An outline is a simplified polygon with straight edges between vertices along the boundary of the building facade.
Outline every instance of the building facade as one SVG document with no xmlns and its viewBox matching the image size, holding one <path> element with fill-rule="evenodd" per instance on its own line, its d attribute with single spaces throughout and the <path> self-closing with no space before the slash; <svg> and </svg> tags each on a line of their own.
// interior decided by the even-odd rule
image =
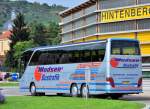
<svg viewBox="0 0 150 109">
<path fill-rule="evenodd" d="M 74 43 L 87 41 L 96 40 L 100 40 L 110 38 L 126 38 L 137 39 L 140 41 L 142 54 L 143 65 L 143 73 L 148 76 L 149 75 L 150 77 L 150 0 L 88 0 L 88 1 L 75 7 L 71 8 L 60 13 L 61 18 L 61 22 L 60 25 L 62 28 L 62 34 L 61 32 L 62 39 L 62 43 Z"/>
<path fill-rule="evenodd" d="M 6 54 L 10 49 L 10 45 L 9 47 L 10 44 L 10 42 L 9 38 L 11 34 L 11 32 L 9 31 L 4 31 L 0 36 L 0 66 L 2 66 L 4 62 Z"/>
</svg>

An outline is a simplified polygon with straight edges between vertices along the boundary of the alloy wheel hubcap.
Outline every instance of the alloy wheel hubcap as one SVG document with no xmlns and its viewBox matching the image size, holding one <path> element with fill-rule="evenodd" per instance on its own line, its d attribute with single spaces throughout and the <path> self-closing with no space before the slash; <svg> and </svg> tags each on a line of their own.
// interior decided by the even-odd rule
<svg viewBox="0 0 150 109">
<path fill-rule="evenodd" d="M 87 87 L 83 87 L 82 94 L 84 97 L 87 96 L 88 92 Z"/>
<path fill-rule="evenodd" d="M 73 96 L 77 96 L 78 92 L 78 91 L 77 87 L 73 87 L 72 90 L 72 94 Z"/>
<path fill-rule="evenodd" d="M 35 93 L 35 86 L 32 86 L 31 89 L 31 93 Z"/>
</svg>

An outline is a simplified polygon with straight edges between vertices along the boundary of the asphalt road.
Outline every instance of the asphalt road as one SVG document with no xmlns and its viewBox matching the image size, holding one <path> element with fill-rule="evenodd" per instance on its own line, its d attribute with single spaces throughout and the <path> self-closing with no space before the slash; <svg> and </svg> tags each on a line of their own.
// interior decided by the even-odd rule
<svg viewBox="0 0 150 109">
<path fill-rule="evenodd" d="M 143 103 L 149 106 L 150 108 L 150 79 L 146 79 L 148 80 L 143 80 L 143 87 L 144 93 L 141 94 L 127 95 L 120 99 L 130 101 Z M 30 95 L 30 93 L 21 93 L 19 92 L 19 88 L 17 87 L 4 87 L 0 88 L 1 90 L 2 88 L 1 92 L 6 96 L 19 96 Z"/>
<path fill-rule="evenodd" d="M 127 95 L 122 98 L 122 100 L 124 100 L 136 102 L 142 103 L 146 104 L 146 108 L 144 109 L 150 109 L 150 79 L 146 79 L 148 80 L 143 80 L 143 92 L 145 93 L 134 95 Z"/>
</svg>

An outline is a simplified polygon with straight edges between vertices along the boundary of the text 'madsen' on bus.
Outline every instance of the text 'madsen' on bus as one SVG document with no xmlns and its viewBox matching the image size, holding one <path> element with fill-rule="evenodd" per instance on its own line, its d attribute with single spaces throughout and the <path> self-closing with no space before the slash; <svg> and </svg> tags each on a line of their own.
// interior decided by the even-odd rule
<svg viewBox="0 0 150 109">
<path fill-rule="evenodd" d="M 89 95 L 93 95 L 104 94 L 113 98 L 117 98 L 123 95 L 128 94 L 137 94 L 142 93 L 142 82 L 141 59 L 139 43 L 137 40 L 129 39 L 119 39 L 113 38 L 115 39 L 109 39 L 100 41 L 80 43 L 68 45 L 63 45 L 47 47 L 42 47 L 30 49 L 24 52 L 22 56 L 22 62 L 23 64 L 22 69 L 26 69 L 25 70 L 22 77 L 20 81 L 20 88 L 22 92 L 31 92 L 32 95 L 36 95 L 42 93 L 54 93 L 61 94 L 66 93 L 70 94 L 74 96 L 80 95 L 84 97 L 88 93 Z M 90 76 L 87 78 L 86 74 L 87 70 Z M 87 80 L 88 80 L 88 87 L 86 87 Z"/>
</svg>

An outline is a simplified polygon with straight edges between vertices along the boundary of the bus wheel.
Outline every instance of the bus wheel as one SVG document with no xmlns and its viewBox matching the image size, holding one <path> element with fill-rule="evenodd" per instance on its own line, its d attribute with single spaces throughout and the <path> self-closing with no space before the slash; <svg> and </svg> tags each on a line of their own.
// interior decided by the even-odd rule
<svg viewBox="0 0 150 109">
<path fill-rule="evenodd" d="M 30 87 L 30 92 L 32 96 L 36 96 L 37 95 L 36 91 L 36 87 L 34 83 L 32 83 Z"/>
<path fill-rule="evenodd" d="M 63 96 L 63 93 L 57 93 L 57 96 Z"/>
<path fill-rule="evenodd" d="M 89 89 L 87 85 L 85 84 L 83 84 L 81 88 L 81 96 L 84 97 L 89 97 Z"/>
<path fill-rule="evenodd" d="M 78 95 L 78 88 L 76 84 L 73 84 L 71 87 L 71 96 L 73 97 L 77 97 Z"/>
<path fill-rule="evenodd" d="M 105 99 L 109 97 L 109 95 L 105 94 L 101 94 L 97 96 L 103 99 Z"/>
</svg>

